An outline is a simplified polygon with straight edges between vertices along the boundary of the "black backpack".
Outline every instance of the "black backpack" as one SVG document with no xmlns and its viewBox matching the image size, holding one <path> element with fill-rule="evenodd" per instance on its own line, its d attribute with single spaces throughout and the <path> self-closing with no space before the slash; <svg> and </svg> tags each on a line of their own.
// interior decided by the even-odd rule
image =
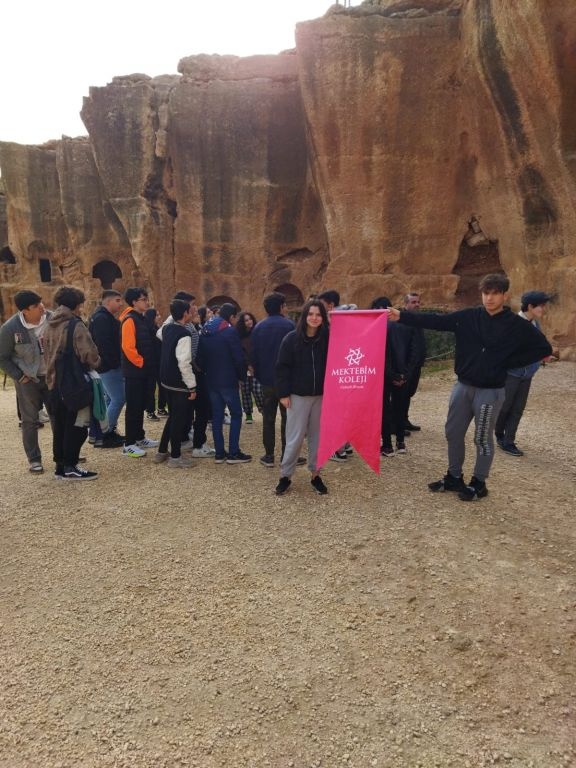
<svg viewBox="0 0 576 768">
<path fill-rule="evenodd" d="M 56 388 L 60 400 L 69 411 L 78 411 L 92 404 L 93 400 L 93 391 L 92 380 L 87 376 L 86 369 L 77 356 L 73 347 L 73 336 L 76 325 L 80 320 L 72 319 L 68 323 L 66 344 L 64 348 L 57 356 L 55 365 L 56 373 Z"/>
</svg>

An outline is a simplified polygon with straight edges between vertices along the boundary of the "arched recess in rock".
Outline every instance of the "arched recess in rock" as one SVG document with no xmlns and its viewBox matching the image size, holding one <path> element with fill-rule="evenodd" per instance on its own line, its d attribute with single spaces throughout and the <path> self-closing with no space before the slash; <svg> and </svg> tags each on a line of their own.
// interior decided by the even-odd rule
<svg viewBox="0 0 576 768">
<path fill-rule="evenodd" d="M 494 273 L 505 274 L 501 263 L 497 239 L 490 238 L 481 227 L 479 219 L 473 214 L 468 223 L 468 228 L 460 244 L 457 261 L 451 273 L 460 277 L 455 296 L 455 306 L 460 307 L 473 306 L 479 304 L 479 297 L 478 284 L 484 275 Z"/>
<path fill-rule="evenodd" d="M 39 266 L 39 275 L 41 283 L 50 283 L 52 280 L 52 265 L 50 259 L 46 258 L 39 258 L 38 262 Z"/>
<path fill-rule="evenodd" d="M 290 283 L 284 283 L 274 288 L 274 291 L 281 293 L 286 297 L 287 308 L 289 312 L 299 312 L 304 304 L 304 298 L 302 293 L 298 287 Z"/>
<path fill-rule="evenodd" d="M 122 278 L 122 271 L 116 263 L 109 260 L 102 260 L 94 265 L 92 272 L 92 277 L 96 279 L 100 280 L 103 290 L 111 289 L 114 281 Z"/>
<path fill-rule="evenodd" d="M 212 309 L 215 307 L 219 307 L 225 303 L 229 303 L 234 305 L 239 312 L 240 306 L 238 302 L 230 296 L 222 295 L 218 295 L 209 299 L 205 304 Z"/>
<path fill-rule="evenodd" d="M 9 247 L 5 245 L 0 251 L 0 263 L 9 264 L 16 264 L 16 259 L 13 253 Z"/>
</svg>

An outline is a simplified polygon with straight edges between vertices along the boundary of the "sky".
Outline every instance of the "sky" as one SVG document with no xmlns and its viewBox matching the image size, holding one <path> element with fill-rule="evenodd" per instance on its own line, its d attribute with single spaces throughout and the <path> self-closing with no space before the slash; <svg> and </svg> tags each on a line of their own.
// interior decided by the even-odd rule
<svg viewBox="0 0 576 768">
<path fill-rule="evenodd" d="M 295 47 L 294 33 L 296 22 L 321 17 L 335 0 L 186 0 L 113 0 L 4 0 L 1 11 L 0 122 L 0 141 L 36 144 L 66 136 L 87 135 L 79 113 L 90 86 L 104 86 L 116 76 L 139 72 L 149 75 L 176 74 L 178 61 L 187 56 L 202 53 L 232 54 L 241 56 L 275 53 Z"/>
</svg>

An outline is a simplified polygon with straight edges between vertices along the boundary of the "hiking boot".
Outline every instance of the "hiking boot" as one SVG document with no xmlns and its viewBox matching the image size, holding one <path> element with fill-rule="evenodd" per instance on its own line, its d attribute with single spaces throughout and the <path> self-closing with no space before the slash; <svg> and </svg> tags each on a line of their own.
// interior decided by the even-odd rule
<svg viewBox="0 0 576 768">
<path fill-rule="evenodd" d="M 464 487 L 464 489 L 457 494 L 462 501 L 471 501 L 478 500 L 487 496 L 488 494 L 488 490 L 484 481 L 478 479 L 474 476 L 472 476 L 470 483 Z"/>
<path fill-rule="evenodd" d="M 153 457 L 153 462 L 157 464 L 159 464 L 164 462 L 168 460 L 169 456 L 168 452 L 157 452 Z"/>
<path fill-rule="evenodd" d="M 182 456 L 175 458 L 170 457 L 167 462 L 167 466 L 173 468 L 179 468 L 184 469 L 189 468 L 193 466 L 193 462 L 189 459 Z"/>
<path fill-rule="evenodd" d="M 147 412 L 146 418 L 149 420 L 153 421 L 157 421 L 156 422 L 160 420 L 159 418 L 154 411 L 150 412 Z"/>
<path fill-rule="evenodd" d="M 329 491 L 319 475 L 317 475 L 311 479 L 311 484 L 314 489 L 318 494 L 322 495 L 326 495 Z"/>
<path fill-rule="evenodd" d="M 275 459 L 273 455 L 264 455 L 259 460 L 262 465 L 268 468 L 270 468 L 274 467 L 275 463 Z"/>
<path fill-rule="evenodd" d="M 463 480 L 463 474 L 458 478 L 456 478 L 448 472 L 443 479 L 428 484 L 429 490 L 433 492 L 442 492 L 446 491 L 457 492 L 459 493 L 465 490 L 466 486 Z"/>
<path fill-rule="evenodd" d="M 64 466 L 64 479 L 71 480 L 94 480 L 98 477 L 98 473 L 80 468 L 77 466 L 72 467 L 70 466 Z"/>
<path fill-rule="evenodd" d="M 135 458 L 139 458 L 146 455 L 146 451 L 142 449 L 137 445 L 128 445 L 124 447 L 122 451 L 123 455 Z"/>
<path fill-rule="evenodd" d="M 522 450 L 518 449 L 515 443 L 507 443 L 503 441 L 498 441 L 499 447 L 505 452 L 513 456 L 520 457 L 524 455 L 524 453 Z"/>
<path fill-rule="evenodd" d="M 244 452 L 239 451 L 235 454 L 229 454 L 226 459 L 226 463 L 231 464 L 243 463 L 247 463 L 252 460 L 252 456 L 242 453 Z"/>
<path fill-rule="evenodd" d="M 287 477 L 281 477 L 275 489 L 275 494 L 279 496 L 284 495 L 289 489 L 291 485 L 291 480 Z"/>
<path fill-rule="evenodd" d="M 345 451 L 336 451 L 331 455 L 329 460 L 337 462 L 344 462 L 347 460 L 347 456 Z"/>
<path fill-rule="evenodd" d="M 136 443 L 137 446 L 143 448 L 153 448 L 158 447 L 160 441 L 146 438 L 141 439 L 143 440 L 137 440 Z"/>
<path fill-rule="evenodd" d="M 396 444 L 396 452 L 400 454 L 406 454 L 407 452 L 406 446 L 404 442 L 401 442 L 397 441 Z"/>
</svg>

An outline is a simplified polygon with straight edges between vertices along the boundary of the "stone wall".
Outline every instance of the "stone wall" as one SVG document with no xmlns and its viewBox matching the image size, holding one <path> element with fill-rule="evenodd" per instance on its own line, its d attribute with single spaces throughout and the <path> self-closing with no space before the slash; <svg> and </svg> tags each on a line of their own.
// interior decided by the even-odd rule
<svg viewBox="0 0 576 768">
<path fill-rule="evenodd" d="M 23 284 L 37 289 L 48 300 L 62 281 L 82 285 L 93 307 L 104 284 L 122 289 L 131 284 L 147 285 L 162 312 L 175 288 L 190 289 L 200 301 L 228 297 L 260 316 L 262 295 L 281 286 L 296 306 L 311 292 L 337 287 L 344 299 L 366 307 L 374 296 L 386 294 L 397 303 L 409 288 L 422 291 L 424 305 L 454 307 L 477 302 L 477 278 L 488 271 L 503 270 L 511 277 L 513 307 L 525 289 L 537 287 L 558 294 L 546 318 L 546 332 L 563 357 L 576 358 L 576 219 L 574 215 L 576 152 L 576 9 L 570 0 L 524 0 L 519 7 L 497 0 L 421 0 L 417 3 L 374 1 L 348 10 L 336 5 L 323 18 L 297 26 L 297 49 L 274 57 L 193 56 L 180 60 L 179 75 L 118 77 L 105 87 L 92 87 L 81 112 L 89 137 L 56 141 L 38 148 L 0 143 L 0 163 L 5 189 L 7 235 L 0 204 L 0 248 L 8 246 L 16 264 L 0 264 L 0 292 L 5 314 L 11 310 L 11 295 Z"/>
</svg>

